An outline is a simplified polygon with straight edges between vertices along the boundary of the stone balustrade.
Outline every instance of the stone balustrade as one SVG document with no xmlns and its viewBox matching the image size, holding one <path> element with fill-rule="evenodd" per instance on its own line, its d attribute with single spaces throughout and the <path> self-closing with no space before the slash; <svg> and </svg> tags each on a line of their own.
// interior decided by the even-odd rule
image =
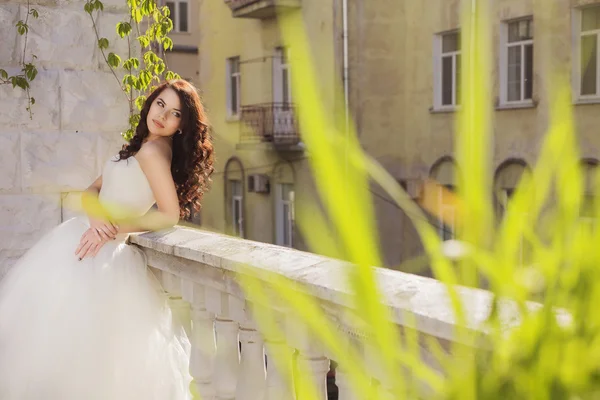
<svg viewBox="0 0 600 400">
<path fill-rule="evenodd" d="M 339 330 L 339 338 L 347 345 L 369 342 L 355 340 L 362 334 L 344 319 L 344 311 L 352 306 L 351 293 L 345 278 L 349 265 L 340 261 L 295 250 L 183 227 L 177 227 L 167 232 L 132 235 L 129 242 L 140 247 L 146 255 L 148 264 L 168 292 L 174 313 L 183 320 L 192 343 L 191 368 L 195 388 L 203 400 L 219 399 L 268 400 L 294 399 L 294 391 L 269 359 L 269 352 L 287 352 L 307 362 L 310 367 L 309 376 L 318 386 L 321 399 L 327 399 L 326 378 L 330 369 L 330 354 L 311 339 L 306 328 L 290 318 L 281 304 L 251 304 L 240 287 L 239 278 L 248 265 L 258 271 L 284 276 L 299 284 L 317 299 L 321 308 Z M 390 307 L 392 321 L 399 326 L 399 330 L 416 329 L 419 335 L 435 339 L 445 349 L 450 342 L 460 341 L 445 286 L 435 280 L 376 267 L 376 273 L 385 303 Z M 463 300 L 469 320 L 466 331 L 477 332 L 489 313 L 492 298 L 490 293 L 480 290 L 461 288 L 459 293 Z M 259 307 L 266 307 L 275 312 L 284 329 L 285 337 L 264 337 L 259 333 L 251 311 Z M 350 391 L 343 370 L 337 370 L 335 376 L 340 400 L 355 399 Z M 379 378 L 379 366 L 368 364 L 376 383 Z M 427 345 L 422 344 L 421 350 L 424 363 L 429 359 Z M 362 353 L 365 361 L 370 364 L 368 344 Z M 385 383 L 380 383 L 381 390 L 385 393 Z"/>
</svg>

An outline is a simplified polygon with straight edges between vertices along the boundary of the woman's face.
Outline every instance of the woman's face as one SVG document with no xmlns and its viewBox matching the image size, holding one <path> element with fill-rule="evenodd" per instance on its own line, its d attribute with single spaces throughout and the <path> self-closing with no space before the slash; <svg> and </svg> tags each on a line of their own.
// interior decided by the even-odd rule
<svg viewBox="0 0 600 400">
<path fill-rule="evenodd" d="M 171 88 L 167 88 L 162 91 L 152 103 L 148 113 L 146 122 L 150 133 L 157 136 L 168 137 L 174 135 L 181 125 L 181 103 L 179 97 L 175 91 Z"/>
</svg>

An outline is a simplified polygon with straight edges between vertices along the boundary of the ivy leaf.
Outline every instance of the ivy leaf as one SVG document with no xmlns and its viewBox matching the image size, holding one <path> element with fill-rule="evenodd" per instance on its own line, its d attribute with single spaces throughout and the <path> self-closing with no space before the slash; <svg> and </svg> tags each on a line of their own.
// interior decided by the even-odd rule
<svg viewBox="0 0 600 400">
<path fill-rule="evenodd" d="M 171 80 L 174 79 L 174 72 L 172 71 L 167 71 L 165 75 L 165 79 L 167 80 Z"/>
<path fill-rule="evenodd" d="M 173 40 L 168 37 L 164 37 L 162 42 L 165 50 L 172 50 L 173 48 Z"/>
<path fill-rule="evenodd" d="M 130 70 L 133 69 L 138 69 L 139 67 L 139 61 L 137 58 L 133 57 L 125 61 L 123 65 L 123 68 Z"/>
<path fill-rule="evenodd" d="M 122 132 L 122 137 L 127 141 L 129 142 L 133 137 L 134 136 L 134 132 L 132 128 L 129 128 L 128 130 L 123 133 Z"/>
<path fill-rule="evenodd" d="M 117 32 L 121 38 L 125 37 L 125 36 L 129 35 L 132 30 L 132 29 L 131 25 L 127 22 L 121 22 L 117 24 L 116 28 Z"/>
<path fill-rule="evenodd" d="M 165 70 L 165 66 L 164 62 L 160 62 L 156 64 L 154 70 L 155 74 L 158 75 L 162 74 Z"/>
<path fill-rule="evenodd" d="M 94 9 L 92 5 L 92 3 L 88 2 L 84 5 L 84 11 L 91 15 Z"/>
<path fill-rule="evenodd" d="M 135 22 L 137 23 L 141 22 L 143 16 L 141 10 L 138 8 L 132 12 L 132 16 L 133 16 Z"/>
<path fill-rule="evenodd" d="M 29 13 L 35 18 L 39 18 L 39 14 L 37 10 L 35 9 L 31 9 Z"/>
<path fill-rule="evenodd" d="M 146 97 L 142 95 L 141 95 L 136 98 L 135 103 L 138 109 L 139 110 L 141 111 L 143 107 L 146 100 Z"/>
<path fill-rule="evenodd" d="M 30 98 L 31 105 L 34 105 L 35 103 L 35 98 L 33 97 Z"/>
<path fill-rule="evenodd" d="M 101 49 L 105 49 L 109 47 L 109 42 L 107 38 L 102 38 L 98 40 L 98 47 Z"/>
<path fill-rule="evenodd" d="M 108 63 L 111 67 L 115 68 L 119 67 L 119 66 L 121 62 L 121 58 L 117 55 L 116 54 L 111 52 L 111 53 L 108 54 Z"/>
<path fill-rule="evenodd" d="M 34 64 L 29 63 L 25 64 L 23 69 L 22 69 L 25 74 L 25 75 L 29 81 L 33 81 L 37 75 L 37 69 Z"/>
<path fill-rule="evenodd" d="M 5 80 L 8 79 L 8 75 L 7 71 L 3 70 L 5 69 L 0 69 L 0 77 Z"/>
<path fill-rule="evenodd" d="M 152 66 L 154 64 L 155 60 L 154 56 L 156 55 L 151 51 L 147 51 L 143 56 L 145 65 L 148 67 Z"/>
<path fill-rule="evenodd" d="M 16 76 L 11 78 L 11 82 L 14 89 L 17 85 L 18 86 L 24 90 L 28 89 L 29 87 L 29 82 L 22 76 Z"/>
<path fill-rule="evenodd" d="M 25 35 L 23 34 L 27 33 L 29 28 L 27 24 L 26 24 L 22 21 L 18 21 L 16 24 L 17 30 L 20 35 Z"/>
<path fill-rule="evenodd" d="M 146 70 L 144 70 L 140 72 L 139 77 L 139 81 L 142 87 L 145 88 L 149 85 L 152 79 L 152 74 Z"/>
<path fill-rule="evenodd" d="M 99 0 L 95 0 L 93 4 L 94 9 L 103 11 L 104 10 L 104 6 L 102 2 Z"/>
<path fill-rule="evenodd" d="M 150 45 L 150 41 L 146 35 L 142 35 L 137 38 L 139 42 L 143 49 L 149 46 Z"/>
</svg>

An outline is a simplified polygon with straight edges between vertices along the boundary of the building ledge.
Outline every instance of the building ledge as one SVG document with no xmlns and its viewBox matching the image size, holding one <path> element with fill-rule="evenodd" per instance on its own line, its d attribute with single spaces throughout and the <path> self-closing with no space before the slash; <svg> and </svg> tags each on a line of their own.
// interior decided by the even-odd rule
<svg viewBox="0 0 600 400">
<path fill-rule="evenodd" d="M 296 9 L 301 7 L 301 0 L 225 0 L 225 2 L 231 9 L 233 17 L 242 18 L 247 18 L 264 19 L 276 17 L 277 13 L 286 11 Z"/>
<path fill-rule="evenodd" d="M 172 49 L 167 51 L 168 52 L 179 53 L 196 54 L 200 53 L 197 46 L 183 45 L 179 45 L 175 44 Z"/>
</svg>

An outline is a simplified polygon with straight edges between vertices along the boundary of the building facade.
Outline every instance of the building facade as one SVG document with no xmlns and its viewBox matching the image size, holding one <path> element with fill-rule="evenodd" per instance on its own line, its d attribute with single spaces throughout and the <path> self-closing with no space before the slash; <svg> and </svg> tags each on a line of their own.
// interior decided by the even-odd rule
<svg viewBox="0 0 600 400">
<path fill-rule="evenodd" d="M 203 227 L 259 241 L 302 249 L 306 248 L 296 222 L 295 211 L 303 201 L 314 201 L 315 191 L 304 147 L 299 133 L 290 73 L 289 53 L 279 29 L 276 13 L 283 10 L 301 13 L 308 28 L 311 43 L 315 44 L 316 59 L 323 78 L 325 95 L 332 99 L 334 83 L 337 78 L 334 59 L 333 5 L 327 1 L 296 1 L 278 2 L 279 10 L 273 1 L 200 1 L 200 39 L 199 43 L 200 69 L 199 85 L 211 120 L 217 153 L 216 171 L 213 176 L 212 191 L 205 197 L 201 219 Z"/>
<path fill-rule="evenodd" d="M 459 0 L 442 0 L 387 2 L 351 0 L 349 21 L 351 62 L 350 69 L 351 106 L 362 144 L 375 157 L 416 197 L 421 182 L 430 177 L 450 189 L 456 187 L 454 146 L 456 112 L 460 104 L 461 46 L 461 5 Z M 598 44 L 600 1 L 591 0 L 560 0 L 549 2 L 526 0 L 489 0 L 490 26 L 492 34 L 492 68 L 490 75 L 493 86 L 493 127 L 492 162 L 493 191 L 491 197 L 498 215 L 501 215 L 521 176 L 534 165 L 549 122 L 549 90 L 555 70 L 570 74 L 573 109 L 583 166 L 590 173 L 598 163 L 600 142 L 597 132 L 597 115 L 600 110 L 599 57 Z M 387 265 L 392 267 L 421 255 L 422 248 L 410 220 L 383 196 L 375 196 L 382 245 Z M 444 240 L 454 237 L 453 210 L 441 191 L 438 196 L 439 208 L 449 222 L 441 225 L 432 219 Z M 587 180 L 586 192 L 592 193 L 593 189 Z"/>
<path fill-rule="evenodd" d="M 195 84 L 198 82 L 200 65 L 198 55 L 198 43 L 200 34 L 200 30 L 198 24 L 199 0 L 159 0 L 160 6 L 167 6 L 170 11 L 170 17 L 173 23 L 173 29 L 169 35 L 174 44 L 172 49 L 164 53 L 164 58 L 169 68 L 173 71 L 177 73 L 183 78 Z"/>
<path fill-rule="evenodd" d="M 460 106 L 461 48 L 461 4 L 460 0 L 396 1 L 340 0 L 316 1 L 226 0 L 200 3 L 200 85 L 212 120 L 219 154 L 213 189 L 205 202 L 202 218 L 203 226 L 261 241 L 306 248 L 295 226 L 293 210 L 300 200 L 315 201 L 315 189 L 293 118 L 294 100 L 288 74 L 293 65 L 286 63 L 286 51 L 273 10 L 275 3 L 302 14 L 326 96 L 332 105 L 336 87 L 347 87 L 350 114 L 363 148 L 380 162 L 415 199 L 424 181 L 432 177 L 451 192 L 456 187 L 454 146 L 456 114 Z M 600 63 L 598 47 L 600 0 L 557 0 L 550 6 L 531 0 L 489 0 L 490 15 L 493 97 L 491 102 L 493 138 L 490 175 L 493 179 L 491 198 L 500 217 L 521 176 L 533 167 L 549 122 L 548 84 L 554 70 L 567 71 L 571 78 L 574 111 L 583 164 L 592 172 L 597 164 L 600 141 L 595 132 L 595 116 L 600 108 Z M 408 217 L 378 187 L 372 187 L 382 253 L 387 267 L 404 269 L 405 263 L 423 254 L 420 241 Z M 455 237 L 454 208 L 443 191 L 436 196 L 446 224 L 430 219 L 444 241 Z"/>
</svg>

